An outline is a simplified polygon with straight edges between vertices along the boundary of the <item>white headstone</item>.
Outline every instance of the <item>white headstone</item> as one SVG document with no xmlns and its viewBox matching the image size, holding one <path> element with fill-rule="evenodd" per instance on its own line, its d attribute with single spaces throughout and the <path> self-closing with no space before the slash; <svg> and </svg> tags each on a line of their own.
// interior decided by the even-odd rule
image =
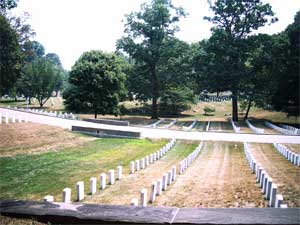
<svg viewBox="0 0 300 225">
<path fill-rule="evenodd" d="M 97 179 L 95 177 L 91 177 L 90 180 L 90 192 L 92 195 L 96 193 L 97 187 Z"/>
<path fill-rule="evenodd" d="M 155 194 L 160 195 L 161 195 L 162 191 L 162 183 L 163 185 L 162 179 L 158 179 L 157 182 L 157 193 Z"/>
<path fill-rule="evenodd" d="M 134 161 L 136 162 L 136 171 L 139 171 L 140 169 L 140 161 L 138 160 Z"/>
<path fill-rule="evenodd" d="M 132 198 L 131 202 L 130 203 L 131 206 L 138 206 L 138 199 L 136 198 Z"/>
<path fill-rule="evenodd" d="M 172 182 L 172 170 L 170 170 L 168 172 L 167 183 L 169 186 Z"/>
<path fill-rule="evenodd" d="M 112 185 L 114 184 L 115 180 L 114 170 L 112 168 L 111 171 L 110 169 L 108 173 L 109 175 L 109 184 Z"/>
<path fill-rule="evenodd" d="M 44 202 L 54 202 L 54 197 L 51 195 L 46 195 L 43 199 Z"/>
<path fill-rule="evenodd" d="M 176 177 L 176 166 L 173 166 L 172 169 L 172 181 L 175 181 Z"/>
<path fill-rule="evenodd" d="M 280 208 L 280 207 L 283 202 L 283 196 L 281 194 L 277 194 L 276 197 L 275 204 L 275 208 Z"/>
<path fill-rule="evenodd" d="M 82 181 L 80 181 L 76 183 L 77 199 L 77 201 L 80 201 L 84 199 L 84 182 Z"/>
<path fill-rule="evenodd" d="M 122 166 L 118 166 L 117 169 L 117 180 L 121 180 L 122 178 Z"/>
<path fill-rule="evenodd" d="M 164 173 L 162 181 L 162 190 L 165 191 L 167 190 L 167 186 L 168 174 L 166 173 Z"/>
<path fill-rule="evenodd" d="M 141 169 L 145 169 L 145 158 L 142 158 L 141 161 Z"/>
<path fill-rule="evenodd" d="M 100 187 L 101 189 L 105 189 L 106 185 L 106 174 L 105 173 L 101 173 L 100 178 Z"/>
<path fill-rule="evenodd" d="M 277 190 L 277 185 L 273 183 L 271 188 L 271 192 L 270 196 L 269 205 L 270 207 L 274 207 L 275 205 Z"/>
<path fill-rule="evenodd" d="M 156 197 L 157 191 L 157 182 L 153 181 L 155 182 L 152 182 L 151 187 L 150 202 L 153 203 L 154 203 Z"/>
<path fill-rule="evenodd" d="M 70 203 L 71 201 L 71 189 L 70 188 L 66 188 L 64 189 L 63 190 L 63 197 L 62 198 L 64 203 Z"/>
<path fill-rule="evenodd" d="M 135 165 L 133 161 L 131 161 L 130 164 L 130 172 L 132 175 L 135 171 Z"/>
<path fill-rule="evenodd" d="M 142 189 L 140 193 L 141 195 L 141 205 L 142 207 L 146 207 L 147 205 L 147 189 Z"/>
</svg>

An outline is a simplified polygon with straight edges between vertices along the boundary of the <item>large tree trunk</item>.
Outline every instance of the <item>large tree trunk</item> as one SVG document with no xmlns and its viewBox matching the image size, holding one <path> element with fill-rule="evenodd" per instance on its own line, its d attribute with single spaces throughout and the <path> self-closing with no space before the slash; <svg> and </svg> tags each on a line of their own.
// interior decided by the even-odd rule
<svg viewBox="0 0 300 225">
<path fill-rule="evenodd" d="M 238 103 L 237 90 L 233 90 L 232 93 L 232 117 L 233 121 L 238 121 Z"/>
<path fill-rule="evenodd" d="M 159 86 L 157 77 L 156 72 L 156 68 L 154 64 L 151 69 L 152 87 L 152 112 L 151 119 L 158 119 L 158 103 L 157 103 L 159 95 Z"/>
<path fill-rule="evenodd" d="M 248 119 L 248 115 L 251 107 L 252 101 L 253 100 L 249 100 L 248 103 L 248 105 L 246 113 L 244 117 L 244 120 Z"/>
</svg>

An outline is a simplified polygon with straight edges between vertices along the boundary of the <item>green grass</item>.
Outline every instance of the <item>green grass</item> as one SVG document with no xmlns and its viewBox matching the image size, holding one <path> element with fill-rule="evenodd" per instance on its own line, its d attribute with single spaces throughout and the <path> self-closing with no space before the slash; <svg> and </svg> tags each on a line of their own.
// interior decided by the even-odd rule
<svg viewBox="0 0 300 225">
<path fill-rule="evenodd" d="M 76 182 L 81 180 L 86 183 L 86 188 L 88 188 L 89 178 L 93 176 L 99 178 L 99 174 L 115 168 L 119 165 L 124 166 L 124 172 L 128 171 L 130 161 L 145 156 L 150 153 L 156 151 L 168 142 L 165 140 L 161 140 L 153 142 L 149 140 L 121 139 L 101 139 L 91 142 L 80 148 L 71 148 L 56 152 L 50 152 L 38 155 L 21 155 L 14 157 L 6 157 L 0 158 L 0 198 L 28 199 L 35 200 L 40 200 L 44 196 L 48 194 L 56 196 L 56 200 L 60 200 L 63 188 L 70 187 L 73 191 L 72 195 L 75 196 L 74 192 L 75 188 Z"/>
<path fill-rule="evenodd" d="M 172 149 L 166 156 L 169 160 L 170 158 L 175 159 L 182 159 L 186 157 L 192 152 L 196 149 L 195 148 L 200 144 L 198 142 L 180 141 L 175 144 L 174 149 Z"/>
</svg>

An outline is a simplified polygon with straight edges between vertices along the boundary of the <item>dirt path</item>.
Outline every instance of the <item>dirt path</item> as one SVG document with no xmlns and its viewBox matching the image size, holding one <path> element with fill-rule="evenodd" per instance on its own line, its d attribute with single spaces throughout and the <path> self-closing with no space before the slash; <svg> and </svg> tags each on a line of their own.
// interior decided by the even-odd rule
<svg viewBox="0 0 300 225">
<path fill-rule="evenodd" d="M 155 205 L 159 206 L 194 207 L 265 207 L 267 203 L 263 200 L 261 192 L 255 182 L 255 177 L 251 173 L 240 144 L 216 142 L 206 142 L 203 147 L 203 150 L 191 166 L 184 174 L 179 176 L 175 183 L 161 196 L 158 197 Z"/>
<path fill-rule="evenodd" d="M 288 207 L 300 207 L 300 168 L 293 165 L 274 149 L 273 145 L 269 144 L 249 144 L 250 149 L 258 163 L 260 163 L 262 166 L 272 178 L 274 183 L 278 184 L 278 193 L 282 194 L 284 198 L 284 202 L 288 204 Z"/>
<path fill-rule="evenodd" d="M 148 190 L 148 194 L 150 194 L 150 187 L 152 181 L 157 181 L 157 179 L 162 178 L 164 172 L 166 172 L 172 168 L 172 166 L 176 165 L 187 155 L 196 148 L 199 142 L 177 142 L 173 149 L 157 162 L 149 166 L 145 169 L 133 174 L 126 174 L 121 181 L 117 181 L 113 186 L 108 186 L 108 188 L 103 191 L 99 191 L 95 195 L 87 197 L 85 200 L 85 202 L 93 203 L 123 205 L 129 205 L 132 198 L 136 197 L 139 198 L 141 189 L 146 187 Z"/>
<path fill-rule="evenodd" d="M 300 154 L 300 145 L 294 144 L 282 144 L 284 145 L 290 149 L 292 151 L 297 154 Z"/>
</svg>

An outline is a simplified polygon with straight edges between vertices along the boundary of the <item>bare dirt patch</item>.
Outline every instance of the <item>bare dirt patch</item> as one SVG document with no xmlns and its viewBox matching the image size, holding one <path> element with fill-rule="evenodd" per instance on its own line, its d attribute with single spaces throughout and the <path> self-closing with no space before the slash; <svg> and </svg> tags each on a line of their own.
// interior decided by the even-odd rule
<svg viewBox="0 0 300 225">
<path fill-rule="evenodd" d="M 177 165 L 179 161 L 183 159 L 185 155 L 192 151 L 196 147 L 197 143 L 193 142 L 179 141 L 174 147 L 174 149 L 169 152 L 162 158 L 154 163 L 149 165 L 146 169 L 140 171 L 133 174 L 126 174 L 122 180 L 116 182 L 113 186 L 108 185 L 108 188 L 104 190 L 101 190 L 95 195 L 87 197 L 84 201 L 91 203 L 109 204 L 120 205 L 129 205 L 132 198 L 139 198 L 141 189 L 146 187 L 148 190 L 148 194 L 150 194 L 150 187 L 152 181 L 157 181 L 157 179 L 162 178 L 164 172 L 166 172 L 172 168 L 172 166 Z"/>
<path fill-rule="evenodd" d="M 284 202 L 288 204 L 288 207 L 300 207 L 300 167 L 297 167 L 284 158 L 281 154 L 277 152 L 271 144 L 249 144 L 250 149 L 258 163 L 260 163 L 266 171 L 272 178 L 274 183 L 278 184 L 278 193 L 283 194 Z"/>
<path fill-rule="evenodd" d="M 50 151 L 57 151 L 64 148 L 83 145 L 85 142 L 93 140 L 95 138 L 80 135 L 67 131 L 61 128 L 33 123 L 17 123 L 13 124 L 11 123 L 9 124 L 1 124 L 0 129 L 0 157 L 13 156 L 21 154 L 35 154 L 42 153 Z"/>
<path fill-rule="evenodd" d="M 260 190 L 256 184 L 254 175 L 251 173 L 240 144 L 216 142 L 206 142 L 200 155 L 183 175 L 179 175 L 176 181 L 163 195 L 158 197 L 154 205 L 161 206 L 186 207 L 265 207 L 266 203 L 263 199 Z"/>
</svg>

